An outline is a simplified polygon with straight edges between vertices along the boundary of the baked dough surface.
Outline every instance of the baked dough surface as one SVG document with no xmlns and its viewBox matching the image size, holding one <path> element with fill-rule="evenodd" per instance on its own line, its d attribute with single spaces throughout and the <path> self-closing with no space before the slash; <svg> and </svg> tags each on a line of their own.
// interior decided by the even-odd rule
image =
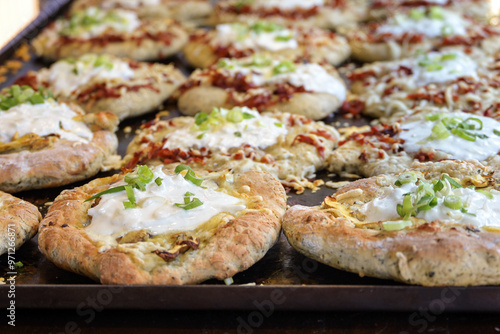
<svg viewBox="0 0 500 334">
<path fill-rule="evenodd" d="M 129 145 L 123 162 L 125 167 L 132 168 L 137 164 L 144 164 L 153 165 L 162 163 L 168 166 L 173 166 L 178 163 L 188 164 L 198 171 L 218 171 L 229 169 L 235 172 L 241 172 L 252 169 L 267 171 L 276 177 L 285 185 L 293 188 L 300 193 L 306 188 L 316 189 L 319 181 L 309 181 L 315 177 L 316 172 L 325 168 L 328 154 L 337 144 L 340 135 L 334 128 L 321 122 L 314 122 L 302 116 L 285 113 L 264 113 L 263 116 L 269 116 L 276 119 L 276 123 L 287 129 L 289 133 L 280 136 L 275 144 L 261 149 L 254 143 L 250 142 L 232 147 L 226 151 L 217 146 L 199 147 L 191 147 L 187 150 L 162 148 L 168 135 L 179 132 L 179 136 L 198 136 L 201 132 L 192 131 L 187 134 L 182 130 L 191 129 L 195 123 L 195 119 L 191 117 L 179 117 L 169 120 L 158 120 L 145 124 Z"/>
<path fill-rule="evenodd" d="M 203 176 L 214 180 L 223 190 L 244 200 L 248 208 L 234 216 L 227 214 L 222 221 L 214 221 L 195 230 L 154 236 L 146 231 L 120 239 L 122 242 L 113 240 L 103 244 L 90 236 L 83 228 L 91 222 L 87 212 L 92 205 L 92 201 L 84 202 L 90 196 L 110 187 L 113 183 L 122 179 L 124 175 L 117 175 L 107 178 L 95 180 L 84 186 L 63 192 L 55 201 L 40 226 L 39 239 L 40 250 L 59 267 L 91 278 L 104 284 L 196 284 L 212 278 L 222 280 L 246 269 L 262 258 L 277 240 L 281 227 L 281 221 L 286 205 L 285 191 L 279 182 L 268 173 L 257 171 L 251 171 L 234 175 L 234 182 L 230 182 L 230 175 Z M 168 251 L 171 247 L 175 250 L 175 242 L 185 240 L 197 240 L 197 247 L 180 252 L 172 261 L 164 260 L 152 251 Z"/>
<path fill-rule="evenodd" d="M 139 61 L 150 61 L 167 57 L 173 55 L 182 49 L 188 40 L 188 35 L 182 25 L 171 19 L 163 19 L 141 20 L 139 26 L 131 32 L 121 32 L 108 29 L 96 36 L 91 38 L 77 35 L 73 36 L 64 36 L 60 34 L 64 20 L 56 21 L 43 30 L 32 42 L 36 54 L 49 60 L 56 60 L 71 57 L 78 57 L 87 53 L 104 54 L 130 58 Z"/>
<path fill-rule="evenodd" d="M 229 70 L 215 64 L 204 70 L 199 69 L 194 71 L 179 91 L 178 107 L 183 114 L 192 116 L 200 112 L 210 112 L 213 107 L 231 108 L 235 106 L 246 106 L 263 111 L 279 110 L 285 112 L 301 115 L 316 120 L 322 119 L 337 110 L 343 103 L 345 95 L 340 99 L 341 95 L 315 91 L 307 91 L 303 85 L 294 85 L 288 82 L 277 83 L 267 79 L 257 85 L 250 80 L 251 73 Z M 327 64 L 323 64 L 322 67 L 341 90 L 345 93 L 345 84 L 335 68 Z M 243 63 L 252 62 L 252 56 L 231 61 Z M 305 60 L 299 60 L 294 63 L 298 66 L 304 66 L 309 63 Z M 287 59 L 274 56 L 272 59 Z M 315 77 L 309 80 L 315 81 Z"/>
<path fill-rule="evenodd" d="M 285 26 L 279 25 L 280 29 L 288 29 L 292 34 L 293 38 L 297 43 L 297 48 L 282 48 L 278 50 L 270 49 L 264 45 L 256 45 L 252 47 L 245 45 L 239 46 L 233 45 L 219 41 L 217 30 L 197 30 L 191 34 L 190 40 L 184 49 L 185 56 L 189 63 L 195 67 L 205 68 L 211 65 L 221 58 L 239 58 L 252 55 L 257 52 L 266 52 L 276 55 L 285 55 L 291 57 L 304 57 L 309 58 L 314 62 L 321 62 L 326 60 L 329 63 L 336 66 L 345 61 L 350 55 L 350 47 L 345 38 L 332 32 L 313 27 Z M 250 29 L 251 25 L 248 23 L 243 25 L 239 25 L 238 28 Z"/>
<path fill-rule="evenodd" d="M 109 161 L 113 158 L 116 153 L 118 142 L 115 132 L 118 125 L 118 118 L 114 114 L 107 112 L 101 112 L 93 114 L 86 114 L 77 106 L 73 104 L 72 109 L 79 114 L 80 120 L 86 124 L 93 133 L 93 138 L 87 143 L 61 139 L 56 136 L 39 137 L 34 135 L 36 141 L 27 143 L 20 141 L 7 143 L 16 147 L 11 150 L 7 150 L 0 154 L 0 190 L 12 193 L 29 190 L 56 187 L 83 180 L 95 175 L 100 171 L 106 169 Z"/>
<path fill-rule="evenodd" d="M 22 246 L 25 242 L 31 239 L 37 233 L 39 224 L 42 218 L 41 214 L 34 205 L 4 192 L 0 191 L 0 255 L 8 252 L 9 249 L 17 249 Z M 12 240 L 14 244 L 12 247 Z"/>
<path fill-rule="evenodd" d="M 67 62 L 63 59 L 49 68 L 42 69 L 37 72 L 31 72 L 15 81 L 20 85 L 29 85 L 34 88 L 42 86 L 48 88 L 54 92 L 56 97 L 78 103 L 88 114 L 103 111 L 113 112 L 122 120 L 126 118 L 142 115 L 155 109 L 171 96 L 186 79 L 183 73 L 171 64 L 167 65 L 156 63 L 137 62 L 129 59 L 125 59 L 107 55 L 111 64 L 121 61 L 127 62 L 133 73 L 133 78 L 110 78 L 94 76 L 88 81 L 76 87 L 72 92 L 59 91 L 54 87 L 58 76 L 67 76 L 72 74 L 58 73 L 55 67 L 59 62 Z M 84 55 L 81 59 L 90 55 Z"/>
<path fill-rule="evenodd" d="M 412 217 L 412 226 L 397 231 L 386 231 L 383 227 L 383 222 L 365 223 L 359 209 L 362 205 L 378 198 L 383 198 L 398 178 L 397 175 L 386 174 L 353 182 L 340 190 L 335 194 L 326 198 L 321 206 L 316 207 L 294 206 L 288 210 L 284 218 L 283 229 L 288 240 L 295 249 L 309 257 L 336 268 L 368 276 L 427 286 L 441 286 L 452 285 L 459 286 L 500 284 L 500 229 L 454 223 L 453 219 L 429 221 Z M 474 184 L 483 189 L 498 188 L 497 179 L 492 177 L 493 170 L 476 162 L 443 161 L 435 163 L 415 163 L 411 171 L 420 171 L 426 180 L 438 178 L 445 172 L 466 186 Z"/>
</svg>

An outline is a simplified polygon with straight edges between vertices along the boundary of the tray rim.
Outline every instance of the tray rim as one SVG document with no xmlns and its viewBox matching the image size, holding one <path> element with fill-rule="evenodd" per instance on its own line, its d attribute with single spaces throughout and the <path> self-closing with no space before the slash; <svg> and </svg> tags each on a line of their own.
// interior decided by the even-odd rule
<svg viewBox="0 0 500 334">
<path fill-rule="evenodd" d="M 16 308 L 35 309 L 71 309 L 84 307 L 88 298 L 95 300 L 101 298 L 107 309 L 182 310 L 254 310 L 265 305 L 277 311 L 367 311 L 412 312 L 427 310 L 436 314 L 455 312 L 477 312 L 500 313 L 500 290 L 496 286 L 451 287 L 447 286 L 435 287 L 409 286 L 345 285 L 268 285 L 259 286 L 239 285 L 234 286 L 216 285 L 157 286 L 149 285 L 109 285 L 67 284 L 63 285 L 51 284 L 21 284 L 15 286 Z M 0 295 L 6 295 L 10 287 L 6 285 L 0 287 Z M 0 307 L 8 307 L 9 300 L 3 298 L 0 302 Z"/>
<path fill-rule="evenodd" d="M 429 287 L 406 285 L 336 285 L 329 284 L 317 285 L 235 285 L 231 286 L 217 285 L 156 286 L 148 285 L 103 285 L 95 284 L 15 284 L 16 308 L 37 309 L 74 309 L 79 307 L 86 298 L 115 288 L 124 289 L 126 293 L 117 293 L 105 307 L 110 309 L 191 310 L 253 310 L 258 309 L 255 303 L 262 304 L 271 299 L 273 291 L 282 291 L 288 302 L 273 304 L 276 311 L 376 311 L 403 312 L 420 311 L 424 308 L 428 309 L 432 303 L 445 303 L 444 312 L 489 312 L 500 313 L 500 286 L 443 287 Z M 10 58 L 16 49 L 24 41 L 33 39 L 42 28 L 51 22 L 72 0 L 46 0 L 46 5 L 42 8 L 38 16 L 0 50 L 0 64 Z M 461 291 L 457 298 L 446 304 L 443 300 L 443 292 L 452 289 Z M 7 296 L 10 285 L 0 285 L 0 295 Z M 222 289 L 226 289 L 225 294 L 232 298 L 221 298 L 214 303 L 213 296 L 222 295 Z M 0 298 L 0 307 L 8 307 L 10 299 Z M 401 298 L 401 292 L 405 292 L 405 298 Z"/>
</svg>

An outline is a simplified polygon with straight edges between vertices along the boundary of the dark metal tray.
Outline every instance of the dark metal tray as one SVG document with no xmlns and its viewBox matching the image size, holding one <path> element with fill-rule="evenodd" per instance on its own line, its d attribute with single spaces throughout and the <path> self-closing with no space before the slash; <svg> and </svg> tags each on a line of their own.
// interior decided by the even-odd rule
<svg viewBox="0 0 500 334">
<path fill-rule="evenodd" d="M 163 309 L 234 310 L 257 309 L 264 313 L 268 310 L 350 311 L 355 310 L 399 311 L 415 311 L 424 309 L 439 314 L 445 311 L 474 312 L 500 312 L 500 287 L 425 287 L 404 285 L 391 281 L 364 277 L 334 269 L 307 258 L 295 251 L 282 234 L 277 243 L 263 259 L 247 270 L 234 276 L 233 286 L 225 286 L 221 281 L 211 280 L 200 285 L 180 286 L 102 286 L 87 278 L 57 268 L 39 252 L 36 237 L 15 252 L 16 261 L 23 261 L 24 267 L 18 269 L 14 288 L 10 284 L 0 285 L 0 296 L 7 296 L 8 291 L 15 289 L 17 308 L 80 308 L 91 307 L 90 302 L 95 301 L 108 308 L 125 309 Z M 43 1 L 42 15 L 0 52 L 0 65 L 9 58 L 21 43 L 34 37 L 56 14 L 61 13 L 68 0 Z M 43 214 L 47 211 L 46 203 L 52 201 L 63 189 L 81 185 L 88 181 L 66 187 L 21 193 L 16 195 L 39 206 Z M 120 140 L 119 153 L 123 154 L 136 129 L 142 124 L 154 118 L 154 112 L 143 117 L 127 120 L 121 124 L 118 134 Z M 290 194 L 288 204 L 318 205 L 326 195 L 331 195 L 335 190 L 323 187 L 315 193 L 308 191 L 301 195 Z M 28 71 L 47 65 L 34 58 L 24 64 L 18 74 L 9 76 L 7 81 L 1 85 L 0 89 L 13 83 L 15 79 Z M 324 120 L 328 124 L 367 124 L 367 120 L 347 120 L 338 115 Z M 0 277 L 8 278 L 7 256 L 0 256 Z M 189 68 L 180 56 L 164 60 L 175 63 L 189 73 Z M 171 113 L 171 118 L 180 115 L 173 106 L 165 106 Z M 1 297 L 0 308 L 8 307 L 9 299 Z M 329 180 L 327 173 L 320 173 L 318 177 Z M 124 131 L 129 126 L 133 131 Z"/>
</svg>

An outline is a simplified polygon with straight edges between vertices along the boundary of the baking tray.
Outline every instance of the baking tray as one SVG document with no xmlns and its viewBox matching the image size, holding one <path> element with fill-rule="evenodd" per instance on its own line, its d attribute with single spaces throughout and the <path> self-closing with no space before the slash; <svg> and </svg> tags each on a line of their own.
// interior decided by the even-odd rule
<svg viewBox="0 0 500 334">
<path fill-rule="evenodd" d="M 435 314 L 446 312 L 500 312 L 500 287 L 495 286 L 473 287 L 426 287 L 405 285 L 391 281 L 365 277 L 335 269 L 312 260 L 295 251 L 281 234 L 277 243 L 262 259 L 249 269 L 234 276 L 234 284 L 228 287 L 218 280 L 210 280 L 199 285 L 177 286 L 103 286 L 89 279 L 58 268 L 49 261 L 39 252 L 36 237 L 15 252 L 16 261 L 23 261 L 24 267 L 18 269 L 14 287 L 16 307 L 35 309 L 83 309 L 93 307 L 91 303 L 96 302 L 108 309 L 244 310 L 257 309 L 263 314 L 272 310 L 343 311 L 408 311 L 429 310 Z M 41 16 L 0 51 L 0 65 L 9 58 L 20 44 L 33 38 L 53 18 L 64 10 L 69 0 L 44 0 Z M 46 203 L 51 201 L 64 189 L 82 185 L 85 181 L 65 187 L 20 193 L 16 195 L 37 205 L 43 214 L 48 210 Z M 142 124 L 154 118 L 154 113 L 121 122 L 118 136 L 120 141 L 119 152 L 122 156 L 136 129 Z M 335 190 L 323 186 L 316 192 L 307 191 L 300 195 L 289 193 L 288 205 L 318 205 L 326 195 L 331 195 Z M 19 76 L 47 65 L 34 57 L 26 62 L 16 75 L 10 75 L 5 83 L 0 85 L 0 89 L 13 83 Z M 325 123 L 345 126 L 368 124 L 368 119 L 348 120 L 338 115 L 324 119 Z M 0 286 L 0 308 L 8 307 L 10 299 L 4 298 L 13 287 L 8 284 Z M 181 55 L 163 61 L 173 62 L 186 72 L 190 71 Z M 7 259 L 6 255 L 0 257 L 0 277 L 8 278 Z M 170 118 L 180 115 L 173 105 L 166 105 L 160 110 L 170 110 Z M 319 179 L 338 181 L 324 172 L 317 175 Z M 97 177 L 109 175 L 101 173 Z"/>
</svg>

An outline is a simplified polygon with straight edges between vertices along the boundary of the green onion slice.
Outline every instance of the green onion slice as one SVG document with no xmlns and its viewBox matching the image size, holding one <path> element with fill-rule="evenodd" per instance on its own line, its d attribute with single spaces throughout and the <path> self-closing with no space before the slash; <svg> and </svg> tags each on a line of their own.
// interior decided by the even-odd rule
<svg viewBox="0 0 500 334">
<path fill-rule="evenodd" d="M 397 181 L 395 183 L 396 186 L 400 186 L 404 184 L 411 183 L 415 183 L 418 179 L 418 178 L 415 173 L 409 172 L 404 172 L 399 176 Z"/>
<path fill-rule="evenodd" d="M 201 186 L 203 180 L 202 178 L 198 178 L 193 170 L 188 166 L 183 164 L 179 164 L 175 169 L 174 172 L 177 174 L 185 170 L 187 170 L 187 172 L 184 178 L 189 181 L 198 186 Z"/>
<path fill-rule="evenodd" d="M 463 208 L 463 203 L 462 199 L 458 196 L 454 195 L 449 195 L 445 197 L 444 200 L 443 204 L 447 207 L 454 210 L 459 210 Z"/>
<path fill-rule="evenodd" d="M 492 193 L 488 191 L 480 189 L 479 189 L 475 191 L 484 195 L 489 199 L 493 199 L 494 197 Z"/>
<path fill-rule="evenodd" d="M 448 181 L 453 188 L 463 188 L 463 186 L 452 178 L 446 174 L 442 174 L 441 179 L 444 180 Z"/>
<path fill-rule="evenodd" d="M 412 225 L 411 221 L 407 220 L 400 220 L 396 221 L 387 221 L 382 223 L 384 230 L 389 231 L 394 231 L 401 230 Z"/>
</svg>

